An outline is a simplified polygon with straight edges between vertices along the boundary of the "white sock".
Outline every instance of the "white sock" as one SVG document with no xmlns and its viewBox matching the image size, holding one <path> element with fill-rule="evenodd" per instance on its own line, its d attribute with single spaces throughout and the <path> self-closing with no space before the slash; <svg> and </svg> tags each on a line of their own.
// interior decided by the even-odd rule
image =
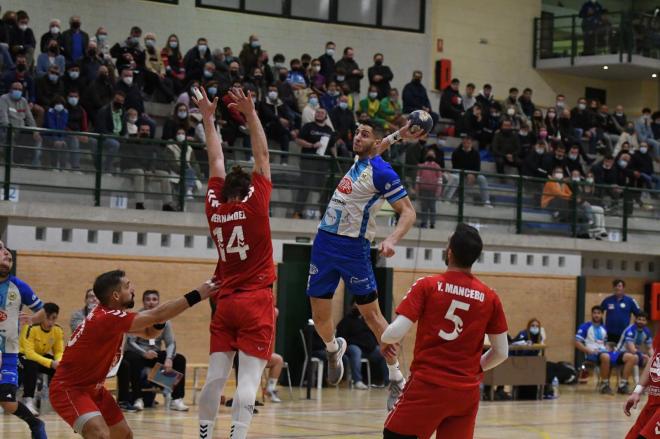
<svg viewBox="0 0 660 439">
<path fill-rule="evenodd" d="M 247 439 L 247 433 L 249 425 L 236 421 L 232 421 L 229 439 Z"/>
<path fill-rule="evenodd" d="M 388 364 L 389 378 L 390 381 L 399 381 L 403 379 L 403 375 L 400 370 L 399 364 L 398 360 L 396 363 L 392 365 Z"/>
<path fill-rule="evenodd" d="M 339 349 L 339 347 L 337 341 L 335 337 L 333 337 L 333 338 L 330 342 L 326 342 L 326 348 L 327 352 L 333 353 L 338 351 Z"/>
<path fill-rule="evenodd" d="M 200 420 L 199 423 L 199 438 L 202 439 L 211 439 L 213 436 L 214 421 L 210 421 Z"/>
<path fill-rule="evenodd" d="M 269 378 L 268 381 L 266 389 L 268 391 L 274 391 L 277 385 L 277 379 L 275 378 Z"/>
</svg>

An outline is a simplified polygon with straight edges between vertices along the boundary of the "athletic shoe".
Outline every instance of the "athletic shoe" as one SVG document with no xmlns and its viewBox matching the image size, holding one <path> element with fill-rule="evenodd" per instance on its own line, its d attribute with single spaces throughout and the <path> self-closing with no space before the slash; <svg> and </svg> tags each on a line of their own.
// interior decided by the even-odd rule
<svg viewBox="0 0 660 439">
<path fill-rule="evenodd" d="M 354 387 L 359 390 L 367 390 L 368 388 L 367 384 L 366 386 L 362 381 L 357 381 L 356 383 L 355 381 Z"/>
<path fill-rule="evenodd" d="M 394 406 L 402 392 L 406 382 L 404 378 L 398 381 L 390 381 L 389 388 L 389 393 L 387 401 L 387 410 L 390 411 L 392 410 Z"/>
<path fill-rule="evenodd" d="M 119 406 L 122 411 L 128 413 L 133 413 L 137 412 L 137 411 L 136 407 L 128 402 L 124 401 L 118 403 Z"/>
<path fill-rule="evenodd" d="M 170 403 L 169 407 L 171 410 L 180 411 L 188 411 L 189 407 L 184 403 L 182 398 L 177 398 L 179 399 L 175 399 Z"/>
<path fill-rule="evenodd" d="M 609 384 L 609 383 L 606 382 L 601 384 L 599 391 L 602 394 L 609 395 L 613 395 L 614 393 L 611 388 Z"/>
<path fill-rule="evenodd" d="M 138 398 L 133 404 L 134 408 L 138 411 L 140 411 L 144 410 L 144 402 L 142 398 Z"/>
<path fill-rule="evenodd" d="M 281 399 L 279 398 L 277 390 L 273 390 L 266 390 L 266 395 L 270 398 L 271 402 L 276 403 L 280 403 L 281 401 Z"/>
<path fill-rule="evenodd" d="M 334 386 L 338 385 L 343 378 L 344 370 L 342 359 L 348 345 L 343 337 L 335 338 L 339 348 L 336 352 L 327 352 L 328 362 L 328 367 L 327 380 L 329 385 Z"/>
<path fill-rule="evenodd" d="M 618 395 L 619 394 L 628 395 L 630 392 L 628 384 L 624 384 L 626 385 L 619 386 L 617 390 Z"/>
<path fill-rule="evenodd" d="M 47 436 L 44 422 L 40 420 L 37 420 L 39 424 L 33 425 L 35 426 L 30 427 L 31 433 L 31 438 L 34 439 L 47 439 Z"/>
<path fill-rule="evenodd" d="M 34 399 L 30 397 L 25 397 L 23 403 L 34 416 L 39 416 L 39 413 L 34 403 Z"/>
<path fill-rule="evenodd" d="M 493 208 L 493 206 L 490 201 L 488 201 L 484 203 L 484 207 L 489 208 Z"/>
</svg>

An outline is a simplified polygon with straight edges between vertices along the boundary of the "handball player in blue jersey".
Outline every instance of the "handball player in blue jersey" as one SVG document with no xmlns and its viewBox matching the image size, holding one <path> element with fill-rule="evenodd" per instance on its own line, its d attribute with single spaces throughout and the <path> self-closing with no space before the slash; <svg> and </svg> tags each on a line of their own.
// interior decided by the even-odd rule
<svg viewBox="0 0 660 439">
<path fill-rule="evenodd" d="M 347 342 L 342 338 L 335 338 L 335 324 L 332 318 L 332 299 L 340 279 L 344 281 L 346 291 L 354 296 L 359 309 L 367 324 L 379 341 L 388 324 L 379 308 L 377 289 L 370 256 L 370 248 L 376 234 L 375 215 L 386 200 L 399 215 L 397 226 L 379 245 L 379 252 L 386 257 L 394 256 L 395 246 L 411 228 L 416 218 L 415 210 L 399 177 L 389 164 L 379 156 L 391 145 L 404 138 L 415 139 L 424 133 L 411 134 L 410 122 L 400 130 L 382 139 L 377 138 L 372 123 L 364 122 L 357 126 L 352 148 L 357 157 L 355 163 L 342 179 L 334 192 L 319 226 L 312 248 L 307 294 L 310 298 L 315 329 L 326 344 L 328 356 L 328 383 L 334 386 L 341 381 L 344 371 L 341 359 L 347 348 Z M 388 364 L 390 384 L 390 394 L 388 400 L 388 410 L 392 407 L 406 382 L 399 369 L 395 351 L 385 351 Z"/>
</svg>

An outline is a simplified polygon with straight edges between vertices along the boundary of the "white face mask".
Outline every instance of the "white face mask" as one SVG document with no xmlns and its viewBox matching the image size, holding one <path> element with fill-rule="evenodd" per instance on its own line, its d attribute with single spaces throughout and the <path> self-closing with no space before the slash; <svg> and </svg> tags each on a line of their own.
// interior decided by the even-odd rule
<svg viewBox="0 0 660 439">
<path fill-rule="evenodd" d="M 145 46 L 150 47 L 154 47 L 155 45 L 155 40 L 151 39 L 146 39 L 145 42 Z"/>
<path fill-rule="evenodd" d="M 186 139 L 186 135 L 184 134 L 177 134 L 176 137 L 177 142 L 184 142 Z"/>
<path fill-rule="evenodd" d="M 569 154 L 569 158 L 572 160 L 576 160 L 578 158 L 578 154 Z"/>
<path fill-rule="evenodd" d="M 376 92 L 371 92 L 370 91 L 369 96 L 372 99 L 376 99 L 378 95 L 378 93 Z"/>
<path fill-rule="evenodd" d="M 60 112 L 64 110 L 64 105 L 62 104 L 58 104 L 54 105 L 54 107 L 55 111 Z"/>
<path fill-rule="evenodd" d="M 571 180 L 575 182 L 578 182 L 582 179 L 578 176 L 574 176 L 570 178 L 572 179 Z"/>
<path fill-rule="evenodd" d="M 543 148 L 536 148 L 536 153 L 540 155 L 545 153 L 545 149 Z"/>
<path fill-rule="evenodd" d="M 28 27 L 28 25 L 26 24 L 21 24 L 17 27 L 22 31 L 26 31 Z"/>
<path fill-rule="evenodd" d="M 645 154 L 647 153 L 648 149 L 647 147 L 640 147 L 639 149 L 640 153 Z"/>
<path fill-rule="evenodd" d="M 555 179 L 559 180 L 563 179 L 563 173 L 554 173 L 553 175 Z"/>
<path fill-rule="evenodd" d="M 509 116 L 513 116 L 515 113 L 515 109 L 511 108 L 509 108 L 508 110 L 507 108 L 507 113 Z"/>
<path fill-rule="evenodd" d="M 566 105 L 565 104 L 564 101 L 557 101 L 556 104 L 557 107 L 562 108 Z"/>
<path fill-rule="evenodd" d="M 278 93 L 275 91 L 270 91 L 268 94 L 268 98 L 272 101 L 273 101 L 277 100 L 278 96 Z"/>
<path fill-rule="evenodd" d="M 587 179 L 586 177 L 586 181 L 588 184 L 592 184 L 594 183 L 594 179 L 592 177 L 588 177 Z"/>
<path fill-rule="evenodd" d="M 60 33 L 60 27 L 56 26 L 52 26 L 50 29 L 50 31 L 52 34 L 56 34 L 56 35 Z"/>
<path fill-rule="evenodd" d="M 540 331 L 540 328 L 535 326 L 531 326 L 533 327 L 530 327 L 530 333 L 533 335 L 538 335 Z"/>
<path fill-rule="evenodd" d="M 131 76 L 127 76 L 129 77 L 123 77 L 122 79 L 125 84 L 130 87 L 131 86 L 133 82 L 133 77 Z"/>
<path fill-rule="evenodd" d="M 136 124 L 138 119 L 137 117 L 129 117 L 128 120 L 128 122 L 132 124 Z"/>
<path fill-rule="evenodd" d="M 315 65 L 316 66 L 312 66 L 314 72 L 320 72 L 321 68 L 321 66 Z"/>
<path fill-rule="evenodd" d="M 586 108 L 586 104 L 582 103 L 579 103 L 578 105 L 578 109 L 581 110 L 585 110 Z"/>
<path fill-rule="evenodd" d="M 338 75 L 337 77 L 337 81 L 341 82 L 345 80 L 345 76 L 343 75 Z"/>
<path fill-rule="evenodd" d="M 199 51 L 201 55 L 205 54 L 206 50 L 207 50 L 207 46 L 203 44 L 201 44 L 197 46 Z"/>
<path fill-rule="evenodd" d="M 335 53 L 335 49 L 328 48 L 327 50 L 326 48 L 326 53 L 328 56 L 333 57 Z"/>
</svg>

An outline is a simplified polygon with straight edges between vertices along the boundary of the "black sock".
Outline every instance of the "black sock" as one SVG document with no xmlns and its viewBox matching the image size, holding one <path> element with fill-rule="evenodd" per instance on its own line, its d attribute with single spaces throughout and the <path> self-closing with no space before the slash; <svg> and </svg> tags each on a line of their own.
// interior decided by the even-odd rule
<svg viewBox="0 0 660 439">
<path fill-rule="evenodd" d="M 21 419 L 27 423 L 31 428 L 36 426 L 40 424 L 40 420 L 34 416 L 26 406 L 22 403 L 18 401 L 18 408 L 13 414 Z"/>
</svg>

